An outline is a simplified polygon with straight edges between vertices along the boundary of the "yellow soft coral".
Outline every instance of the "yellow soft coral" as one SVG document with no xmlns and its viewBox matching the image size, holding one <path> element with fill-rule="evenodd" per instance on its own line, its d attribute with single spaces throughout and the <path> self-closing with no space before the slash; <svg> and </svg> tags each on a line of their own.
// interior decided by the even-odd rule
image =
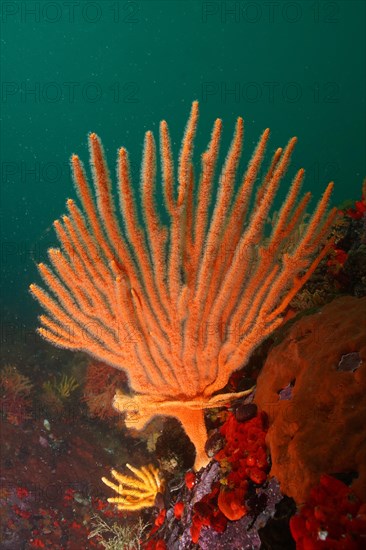
<svg viewBox="0 0 366 550">
<path fill-rule="evenodd" d="M 134 467 L 127 463 L 126 466 L 135 476 L 135 477 L 125 475 L 120 473 L 113 469 L 111 471 L 112 476 L 117 480 L 118 485 L 104 477 L 101 480 L 118 494 L 118 497 L 108 498 L 108 502 L 116 504 L 118 509 L 131 511 L 154 506 L 156 496 L 162 489 L 163 485 L 160 479 L 158 469 L 151 465 L 144 466 L 139 469 Z"/>
</svg>

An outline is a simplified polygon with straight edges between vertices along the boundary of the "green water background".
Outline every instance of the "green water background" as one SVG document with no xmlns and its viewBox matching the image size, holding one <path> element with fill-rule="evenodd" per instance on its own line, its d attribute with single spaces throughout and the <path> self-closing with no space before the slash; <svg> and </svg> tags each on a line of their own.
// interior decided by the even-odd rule
<svg viewBox="0 0 366 550">
<path fill-rule="evenodd" d="M 2 86 L 1 164 L 2 230 L 2 305 L 5 340 L 24 325 L 32 332 L 40 309 L 27 292 L 29 284 L 39 278 L 34 263 L 45 259 L 48 246 L 58 246 L 51 222 L 65 212 L 65 198 L 75 196 L 69 170 L 70 153 L 76 152 L 87 162 L 86 138 L 89 131 L 96 131 L 103 141 L 113 175 L 117 148 L 123 144 L 129 150 L 137 187 L 144 131 L 152 129 L 157 137 L 158 122 L 164 118 L 169 122 L 176 157 L 192 99 L 199 99 L 201 104 L 200 124 L 196 144 L 196 166 L 199 167 L 199 154 L 206 145 L 214 118 L 221 117 L 224 121 L 223 151 L 228 146 L 237 115 L 245 118 L 245 147 L 243 167 L 264 128 L 272 128 L 270 151 L 285 144 L 290 136 L 297 135 L 299 140 L 289 178 L 300 165 L 307 169 L 306 187 L 318 198 L 327 182 L 333 179 L 336 184 L 333 205 L 349 198 L 358 199 L 365 171 L 365 1 L 247 1 L 218 2 L 151 0 L 125 2 L 104 0 L 97 2 L 2 2 L 1 72 Z"/>
</svg>

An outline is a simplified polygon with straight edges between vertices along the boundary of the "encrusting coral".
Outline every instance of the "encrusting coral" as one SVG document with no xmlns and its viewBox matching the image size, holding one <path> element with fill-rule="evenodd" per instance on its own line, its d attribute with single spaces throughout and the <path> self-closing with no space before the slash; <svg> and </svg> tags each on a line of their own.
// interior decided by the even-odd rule
<svg viewBox="0 0 366 550">
<path fill-rule="evenodd" d="M 244 124 L 242 118 L 238 118 L 232 143 L 221 171 L 214 185 L 222 126 L 221 120 L 216 120 L 208 147 L 202 156 L 202 166 L 198 185 L 195 177 L 192 158 L 198 117 L 198 103 L 194 101 L 184 136 L 176 176 L 167 122 L 160 124 L 160 147 L 162 191 L 166 212 L 158 212 L 156 196 L 156 148 L 152 131 L 145 135 L 140 194 L 144 225 L 140 223 L 137 201 L 131 179 L 127 150 L 121 147 L 118 154 L 118 192 L 122 226 L 112 194 L 112 187 L 100 139 L 93 133 L 89 137 L 95 196 L 91 192 L 82 163 L 76 155 L 71 158 L 75 182 L 82 205 L 82 210 L 71 199 L 67 201 L 68 214 L 53 224 L 62 247 L 48 251 L 52 268 L 39 263 L 39 271 L 51 294 L 34 284 L 29 288 L 46 312 L 40 318 L 42 326 L 38 331 L 46 340 L 60 347 L 85 351 L 97 359 L 127 372 L 134 396 L 117 395 L 113 404 L 120 412 L 133 405 L 138 412 L 130 424 L 140 429 L 156 414 L 170 415 L 179 419 L 196 448 L 196 469 L 209 461 L 204 449 L 207 436 L 203 410 L 229 401 L 233 395 L 213 395 L 225 386 L 231 373 L 245 364 L 252 352 L 282 321 L 282 315 L 292 298 L 308 279 L 329 249 L 325 242 L 336 211 L 326 212 L 333 184 L 329 184 L 313 214 L 299 232 L 310 197 L 310 192 L 297 202 L 304 173 L 302 168 L 296 173 L 270 235 L 266 235 L 266 222 L 280 182 L 287 170 L 297 138 L 291 139 L 285 148 L 276 150 L 252 199 L 254 185 L 259 176 L 269 136 L 268 128 L 263 133 L 245 172 L 237 186 L 236 181 L 242 146 Z"/>
<path fill-rule="evenodd" d="M 328 549 L 357 550 L 365 548 L 366 538 L 366 504 L 359 499 L 346 484 L 331 476 L 323 474 L 320 478 L 319 483 L 312 488 L 309 499 L 296 515 L 291 518 L 290 523 L 291 532 L 296 542 L 296 550 Z"/>
<path fill-rule="evenodd" d="M 272 465 L 271 474 L 279 480 L 283 493 L 294 498 L 299 505 L 305 502 L 312 487 L 318 483 L 321 475 L 347 472 L 354 477 L 351 488 L 362 500 L 366 500 L 366 330 L 365 316 L 366 308 L 366 297 L 361 298 L 342 296 L 324 306 L 314 314 L 302 317 L 287 328 L 283 340 L 271 349 L 258 379 L 255 400 L 259 407 L 268 414 L 270 425 L 266 441 L 270 450 Z"/>
</svg>

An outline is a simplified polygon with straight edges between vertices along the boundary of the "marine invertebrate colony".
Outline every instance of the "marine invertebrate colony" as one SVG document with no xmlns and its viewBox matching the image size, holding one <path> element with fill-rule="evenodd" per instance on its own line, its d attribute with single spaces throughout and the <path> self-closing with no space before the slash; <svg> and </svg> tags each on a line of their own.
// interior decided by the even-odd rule
<svg viewBox="0 0 366 550">
<path fill-rule="evenodd" d="M 134 467 L 126 463 L 127 468 L 136 476 L 134 477 L 124 475 L 112 469 L 112 476 L 118 481 L 118 486 L 103 476 L 102 480 L 106 485 L 114 490 L 119 497 L 109 498 L 107 502 L 115 503 L 120 510 L 138 510 L 142 508 L 154 506 L 156 496 L 163 486 L 162 482 L 159 477 L 159 472 L 154 466 L 149 465 L 140 469 Z"/>
<path fill-rule="evenodd" d="M 64 373 L 58 381 L 54 380 L 52 381 L 54 382 L 48 381 L 43 384 L 44 389 L 49 392 L 55 392 L 59 397 L 63 399 L 67 399 L 79 386 L 78 382 L 73 376 L 69 376 Z"/>
<path fill-rule="evenodd" d="M 323 474 L 320 478 L 319 483 L 312 488 L 308 500 L 298 513 L 290 519 L 291 532 L 296 542 L 296 549 L 301 550 L 316 548 L 323 549 L 339 549 L 356 550 L 365 546 L 366 538 L 366 506 L 352 491 L 349 487 L 339 480 L 332 476 Z"/>
<path fill-rule="evenodd" d="M 165 205 L 165 216 L 161 216 L 156 204 L 156 147 L 152 132 L 146 132 L 142 167 L 140 196 L 144 225 L 140 223 L 137 201 L 131 180 L 127 150 L 121 147 L 118 154 L 119 214 L 112 193 L 112 186 L 99 137 L 92 133 L 89 138 L 95 197 L 90 189 L 82 163 L 76 155 L 71 158 L 75 182 L 82 205 L 82 210 L 71 200 L 67 200 L 68 214 L 54 224 L 62 248 L 48 250 L 52 269 L 41 262 L 39 270 L 51 294 L 33 283 L 31 291 L 47 313 L 40 316 L 42 326 L 38 332 L 50 342 L 61 347 L 85 351 L 98 359 L 127 372 L 135 396 L 116 395 L 114 405 L 120 411 L 136 409 L 137 413 L 128 422 L 136 428 L 143 427 L 153 415 L 163 414 L 177 417 L 196 447 L 196 468 L 209 462 L 204 450 L 206 437 L 203 410 L 227 401 L 231 395 L 213 395 L 225 386 L 230 374 L 245 363 L 252 352 L 281 322 L 281 316 L 291 299 L 307 280 L 327 251 L 323 245 L 336 211 L 326 212 L 333 184 L 329 184 L 315 211 L 297 240 L 292 238 L 303 219 L 310 194 L 297 201 L 304 174 L 302 169 L 297 172 L 269 237 L 264 238 L 265 224 L 279 184 L 287 169 L 297 138 L 291 139 L 285 149 L 276 150 L 251 205 L 254 185 L 258 178 L 269 136 L 269 129 L 264 131 L 237 189 L 235 185 L 243 140 L 243 120 L 238 117 L 232 143 L 215 187 L 216 171 L 222 125 L 221 120 L 216 120 L 208 147 L 202 156 L 202 166 L 198 186 L 195 179 L 192 156 L 198 116 L 198 103 L 194 101 L 184 136 L 176 175 L 167 123 L 163 121 L 160 126 L 161 181 Z"/>
<path fill-rule="evenodd" d="M 118 387 L 125 387 L 127 379 L 125 373 L 101 362 L 95 361 L 91 361 L 87 367 L 85 380 L 83 401 L 85 401 L 89 410 L 89 414 L 93 417 L 97 417 L 103 420 L 111 419 L 117 417 L 118 413 L 112 408 L 112 401 Z"/>
<path fill-rule="evenodd" d="M 284 331 L 282 341 L 270 350 L 257 381 L 255 401 L 260 409 L 269 415 L 269 429 L 266 440 L 271 456 L 271 474 L 280 482 L 282 491 L 300 505 L 306 501 L 312 487 L 316 485 L 323 473 L 331 474 L 335 472 L 353 472 L 352 489 L 362 500 L 366 501 L 366 426 L 364 420 L 366 413 L 366 325 L 365 321 L 366 297 L 341 296 L 313 313 L 300 318 Z"/>
<path fill-rule="evenodd" d="M 7 365 L 0 369 L 0 408 L 1 416 L 5 417 L 11 423 L 15 425 L 19 425 L 25 420 L 31 417 L 30 411 L 31 409 L 31 400 L 30 395 L 33 385 L 28 377 L 20 373 L 16 367 L 12 365 Z"/>
</svg>

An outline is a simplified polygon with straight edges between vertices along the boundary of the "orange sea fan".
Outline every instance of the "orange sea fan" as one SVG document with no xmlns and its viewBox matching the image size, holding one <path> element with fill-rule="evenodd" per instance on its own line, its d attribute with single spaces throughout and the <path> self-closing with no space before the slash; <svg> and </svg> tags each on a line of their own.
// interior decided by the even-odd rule
<svg viewBox="0 0 366 550">
<path fill-rule="evenodd" d="M 136 193 L 132 185 L 127 150 L 121 147 L 118 156 L 118 206 L 112 195 L 112 186 L 99 137 L 91 133 L 89 139 L 95 196 L 90 189 L 82 163 L 75 154 L 71 159 L 77 191 L 82 205 L 81 209 L 71 200 L 67 200 L 68 214 L 54 224 L 62 249 L 49 249 L 51 268 L 41 263 L 38 268 L 51 294 L 36 285 L 31 285 L 31 291 L 47 313 L 40 316 L 42 326 L 38 331 L 45 339 L 60 347 L 85 351 L 97 359 L 127 372 L 134 396 L 117 393 L 113 404 L 120 412 L 132 407 L 139 412 L 125 422 L 139 429 L 156 413 L 178 417 L 196 447 L 196 468 L 208 462 L 204 449 L 206 434 L 203 410 L 227 402 L 232 395 L 213 395 L 224 387 L 231 373 L 245 364 L 253 350 L 281 323 L 281 317 L 292 298 L 308 279 L 328 250 L 324 243 L 336 212 L 326 213 L 333 184 L 329 184 L 315 211 L 301 232 L 296 230 L 303 221 L 310 194 L 297 201 L 304 174 L 302 169 L 297 172 L 270 235 L 264 235 L 266 221 L 280 182 L 288 167 L 297 138 L 291 139 L 285 148 L 276 150 L 254 197 L 254 206 L 250 208 L 255 183 L 258 179 L 269 136 L 269 129 L 264 131 L 236 191 L 236 178 L 242 146 L 244 122 L 238 117 L 232 143 L 221 171 L 215 175 L 223 122 L 216 120 L 207 150 L 203 154 L 199 182 L 194 178 L 193 147 L 198 117 L 198 103 L 194 101 L 184 136 L 176 175 L 167 123 L 163 121 L 160 126 L 160 149 L 162 189 L 168 223 L 164 224 L 156 205 L 156 149 L 153 133 L 146 132 L 139 199 L 144 217 L 144 227 L 139 222 Z M 122 225 L 116 210 L 122 214 Z"/>
</svg>

